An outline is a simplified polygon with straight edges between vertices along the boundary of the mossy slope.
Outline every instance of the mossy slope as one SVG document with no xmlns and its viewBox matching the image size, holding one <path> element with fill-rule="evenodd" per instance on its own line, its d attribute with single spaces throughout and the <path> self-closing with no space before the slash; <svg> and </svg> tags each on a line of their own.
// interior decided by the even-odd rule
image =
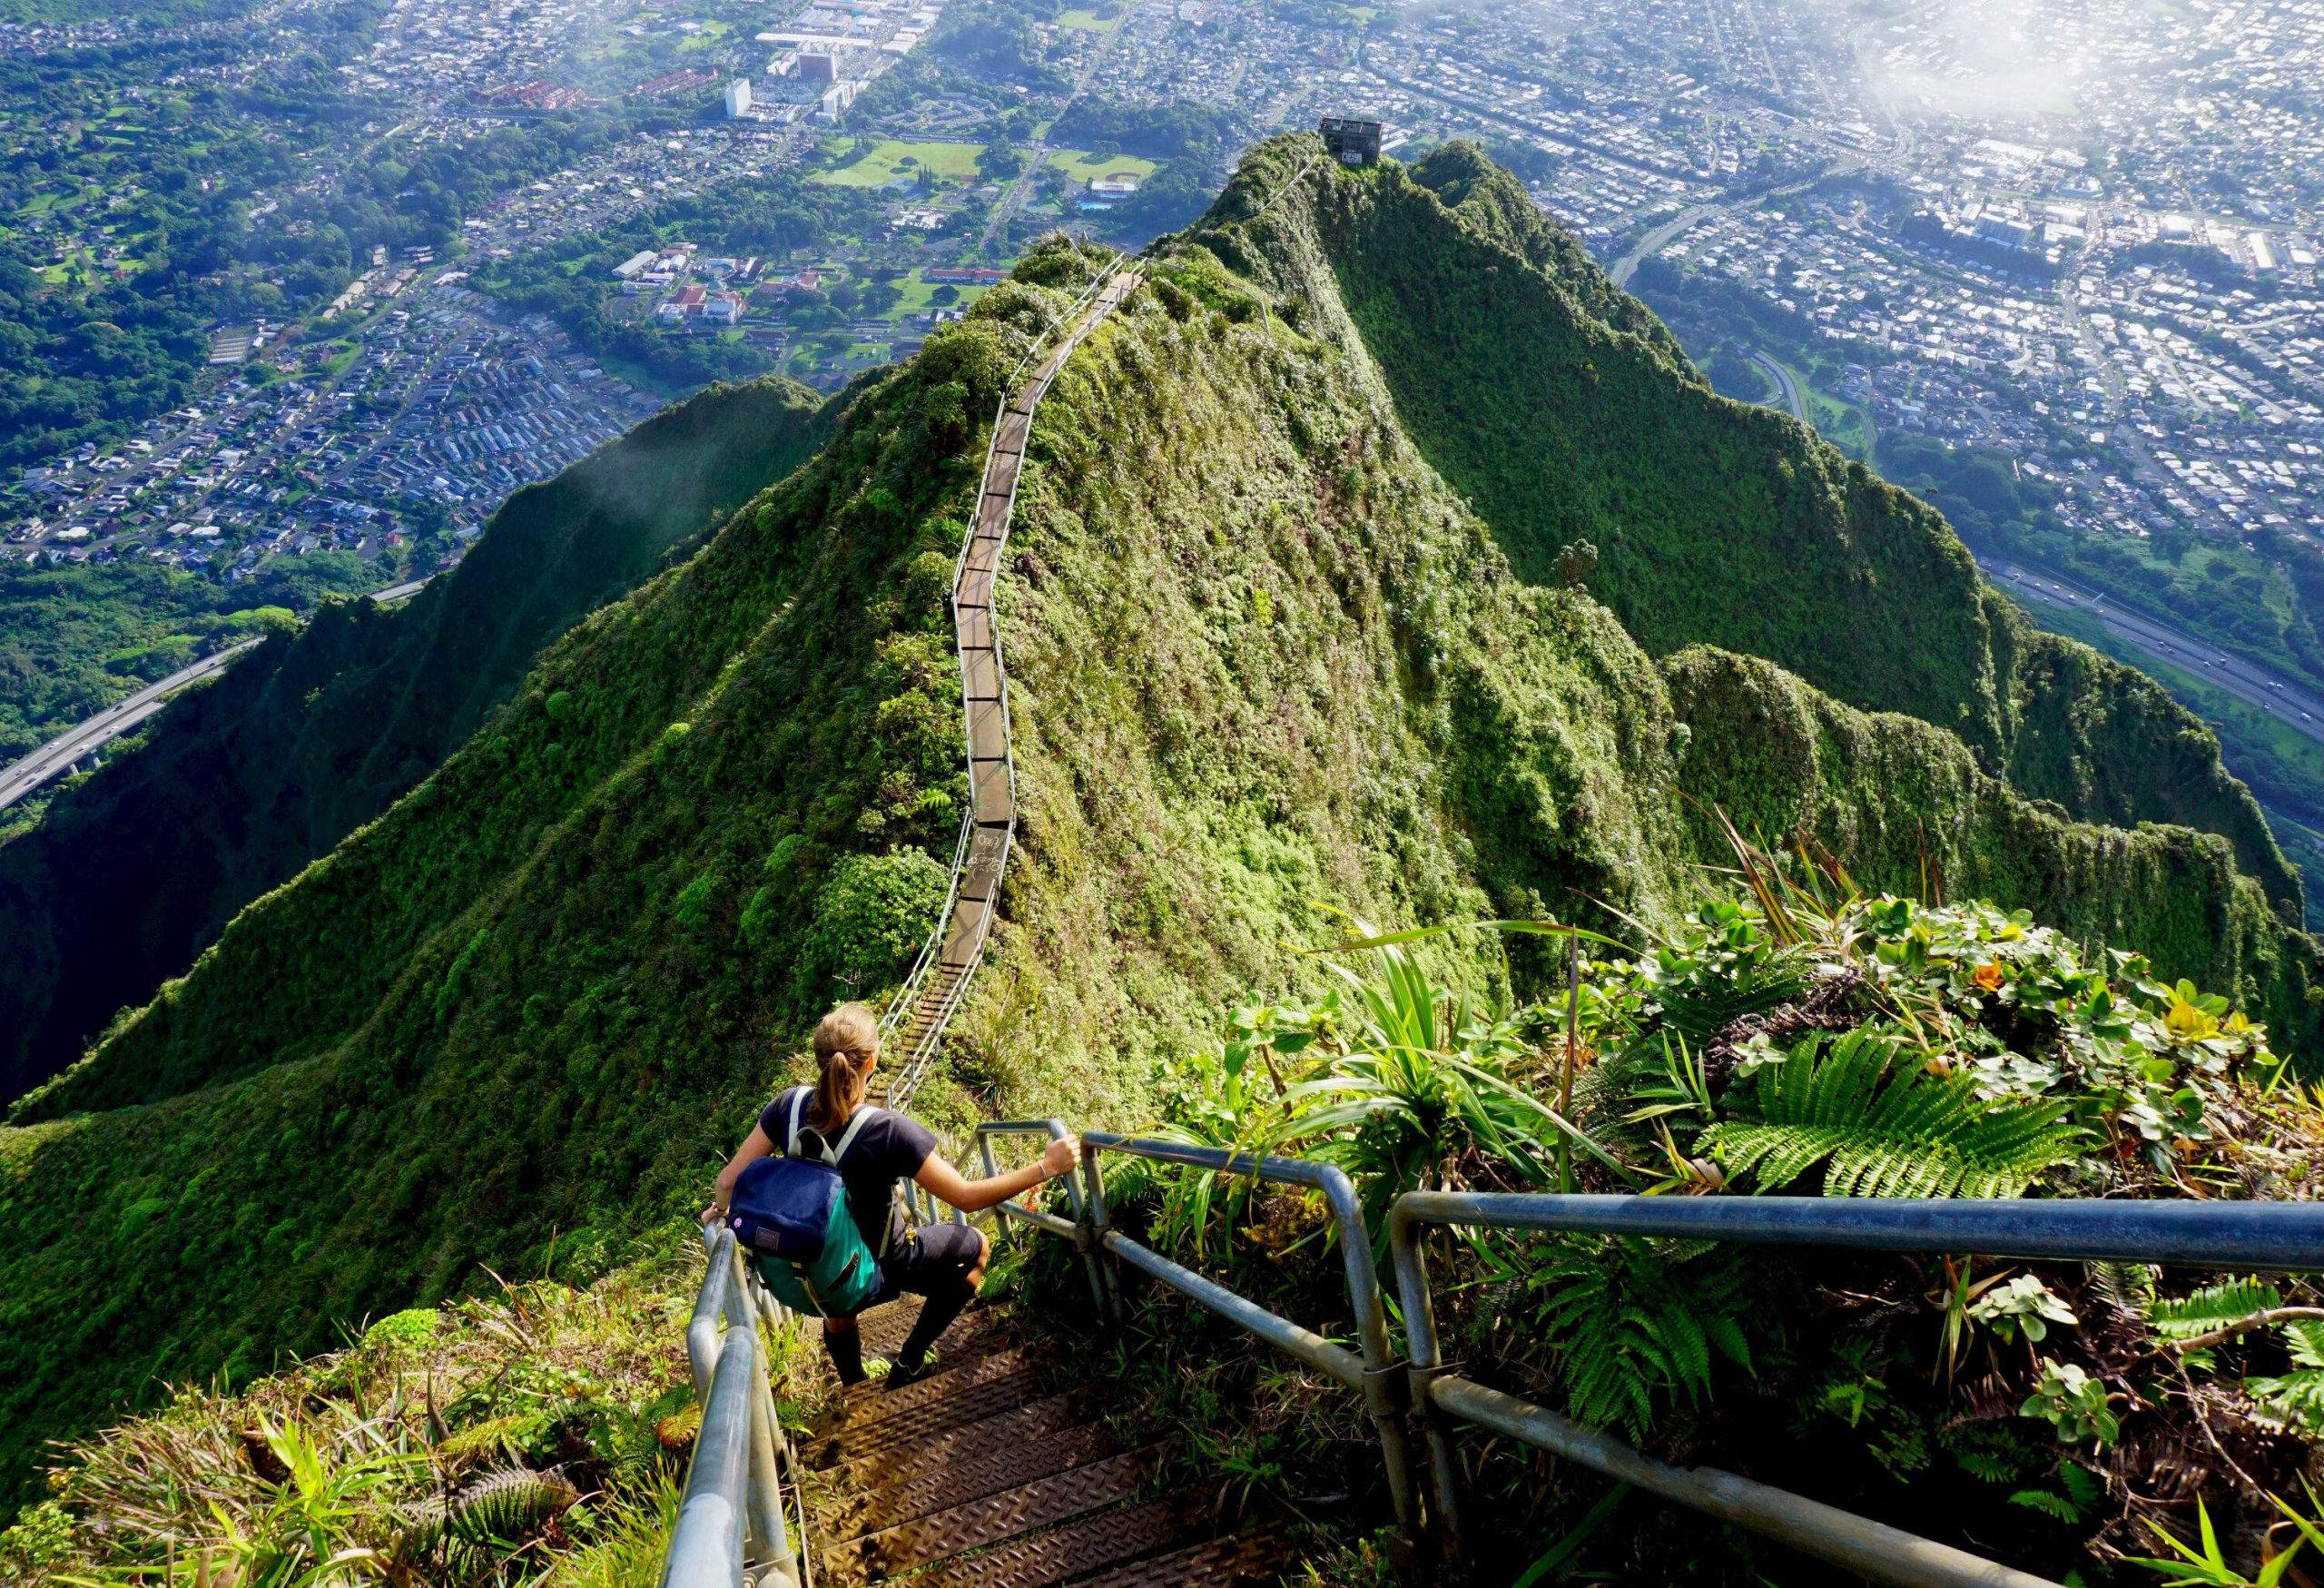
<svg viewBox="0 0 2324 1588">
<path fill-rule="evenodd" d="M 140 747 L 57 797 L 38 828 L 0 847 L 0 1097 L 11 1100 L 76 1059 L 116 1010 L 148 1000 L 164 978 L 182 972 L 241 908 L 327 852 L 437 767 L 515 687 L 544 644 L 653 573 L 668 553 L 804 459 L 823 439 L 815 395 L 793 383 L 773 380 L 706 391 L 656 416 L 557 477 L 513 495 L 460 567 L 397 609 L 359 601 L 327 606 L 296 636 L 278 636 L 154 722 Z"/>
<path fill-rule="evenodd" d="M 1301 185 L 1250 230 L 1260 249 L 1244 261 L 1231 235 L 1217 238 L 1229 260 L 1334 320 L 1335 296 L 1420 451 L 1490 522 L 1521 575 L 1548 581 L 1562 546 L 1587 538 L 1600 554 L 1590 587 L 1656 656 L 1701 643 L 1774 660 L 1838 699 L 1867 709 L 1904 712 L 1956 733 L 1988 769 L 2090 821 L 2180 823 L 2222 833 L 2288 920 L 2299 920 L 2300 886 L 2250 794 L 2221 768 L 2212 735 L 2149 679 L 2073 642 L 2043 633 L 1980 578 L 1972 557 L 1935 509 L 1878 479 L 1786 415 L 1715 396 L 1649 310 L 1624 295 L 1472 145 L 1449 144 L 1410 168 L 1391 164 Z M 1286 233 L 1302 233 L 1315 260 L 1285 271 Z"/>
<path fill-rule="evenodd" d="M 437 1297 L 489 1265 L 521 1274 L 565 1246 L 682 1215 L 814 1015 L 834 996 L 892 985 L 935 905 L 960 804 L 957 685 L 942 599 L 1001 379 L 1083 275 L 1078 255 L 1048 248 L 903 370 L 865 385 L 818 458 L 742 510 L 694 557 L 571 631 L 468 745 L 383 816 L 241 915 L 193 969 L 0 1130 L 0 1462 L 19 1477 L 44 1436 L 86 1426 L 164 1374 L 241 1373 L 331 1343 L 339 1319 Z M 1856 760 L 1796 754 L 1755 774 L 1753 814 L 1805 811 L 1872 863 L 1891 853 L 1839 825 L 1890 758 L 1965 762 L 1925 776 L 1923 821 L 1971 855 L 2011 852 L 2031 809 L 1935 729 L 1837 708 L 1780 670 L 1738 664 L 1732 709 L 1686 667 L 1665 669 L 1587 592 L 1531 583 L 1400 427 L 1396 400 L 1345 317 L 1311 226 L 1285 202 L 1253 225 L 1234 224 L 1313 153 L 1298 139 L 1258 150 L 1206 228 L 1256 275 L 1309 283 L 1278 298 L 1187 243 L 1070 363 L 1036 420 L 1002 600 L 1026 818 L 993 957 L 955 1031 L 949 1081 L 922 1097 L 940 1123 L 985 1107 L 1134 1122 L 1149 1066 L 1201 1037 L 1223 1001 L 1310 985 L 1318 972 L 1292 949 L 1335 928 L 1318 902 L 1401 922 L 1515 912 L 1667 920 L 1702 887 L 1685 789 L 1742 760 L 1773 701 L 1811 725 L 1873 741 Z M 2063 821 L 2043 831 L 2063 880 L 2046 898 L 2207 956 L 2120 834 Z M 2309 952 L 2259 910 L 2243 964 L 2255 984 Z M 2239 911 L 2248 887 L 2225 865 L 2169 873 L 2207 909 Z M 1874 837 L 1901 830 L 1902 808 L 1864 823 Z M 1382 179 L 1327 172 L 1325 192 Z"/>
</svg>

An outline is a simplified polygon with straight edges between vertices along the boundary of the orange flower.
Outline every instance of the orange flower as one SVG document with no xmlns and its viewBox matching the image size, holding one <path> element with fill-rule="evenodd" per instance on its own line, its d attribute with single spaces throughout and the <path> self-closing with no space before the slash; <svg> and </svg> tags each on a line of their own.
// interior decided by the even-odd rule
<svg viewBox="0 0 2324 1588">
<path fill-rule="evenodd" d="M 1980 989 L 1988 991 L 1999 991 L 2003 981 L 2003 969 L 1997 962 L 1991 962 L 1977 967 L 1973 975 L 1974 984 Z"/>
</svg>

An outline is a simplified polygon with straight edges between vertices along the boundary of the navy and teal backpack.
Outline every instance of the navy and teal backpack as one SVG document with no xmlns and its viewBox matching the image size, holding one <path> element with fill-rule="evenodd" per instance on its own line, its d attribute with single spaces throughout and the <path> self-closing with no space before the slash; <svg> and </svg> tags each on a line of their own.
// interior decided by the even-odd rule
<svg viewBox="0 0 2324 1588">
<path fill-rule="evenodd" d="M 743 1250 L 753 1256 L 763 1282 L 786 1307 L 821 1316 L 852 1316 L 877 1296 L 882 1283 L 877 1258 L 862 1239 L 837 1167 L 876 1108 L 859 1107 L 836 1144 L 826 1144 L 812 1127 L 803 1129 L 802 1114 L 811 1089 L 802 1088 L 793 1092 L 781 1154 L 754 1161 L 738 1176 L 730 1199 L 729 1222 Z"/>
</svg>

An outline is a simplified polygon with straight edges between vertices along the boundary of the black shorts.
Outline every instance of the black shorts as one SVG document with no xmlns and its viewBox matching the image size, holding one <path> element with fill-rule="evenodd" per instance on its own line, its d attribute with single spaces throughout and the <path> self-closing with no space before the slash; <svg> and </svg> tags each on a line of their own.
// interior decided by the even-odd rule
<svg viewBox="0 0 2324 1588">
<path fill-rule="evenodd" d="M 865 1307 L 891 1301 L 903 1293 L 931 1297 L 965 1286 L 967 1273 L 980 1262 L 984 1251 L 980 1232 L 972 1227 L 940 1222 L 912 1230 L 880 1261 L 883 1283 L 877 1299 Z"/>
</svg>

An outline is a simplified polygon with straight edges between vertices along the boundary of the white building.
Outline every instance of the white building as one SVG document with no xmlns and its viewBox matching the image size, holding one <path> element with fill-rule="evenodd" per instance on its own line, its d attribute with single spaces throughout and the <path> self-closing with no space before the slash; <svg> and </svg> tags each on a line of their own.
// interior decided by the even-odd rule
<svg viewBox="0 0 2324 1588">
<path fill-rule="evenodd" d="M 752 104 L 752 89 L 748 78 L 738 78 L 730 83 L 724 93 L 725 113 L 730 119 L 741 117 L 748 112 Z"/>
</svg>

